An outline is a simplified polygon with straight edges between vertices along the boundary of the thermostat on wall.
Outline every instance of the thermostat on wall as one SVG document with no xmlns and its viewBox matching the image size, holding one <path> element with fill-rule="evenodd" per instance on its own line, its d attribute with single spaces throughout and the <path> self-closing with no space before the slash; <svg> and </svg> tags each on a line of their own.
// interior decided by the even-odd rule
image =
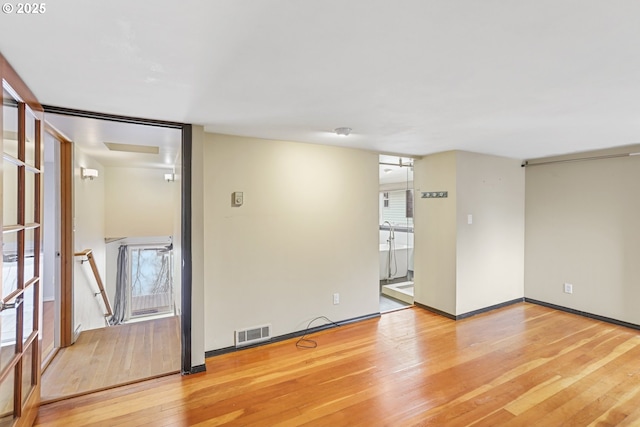
<svg viewBox="0 0 640 427">
<path fill-rule="evenodd" d="M 243 202 L 243 192 L 233 192 L 232 195 L 232 204 L 235 208 L 236 207 L 242 206 Z"/>
</svg>

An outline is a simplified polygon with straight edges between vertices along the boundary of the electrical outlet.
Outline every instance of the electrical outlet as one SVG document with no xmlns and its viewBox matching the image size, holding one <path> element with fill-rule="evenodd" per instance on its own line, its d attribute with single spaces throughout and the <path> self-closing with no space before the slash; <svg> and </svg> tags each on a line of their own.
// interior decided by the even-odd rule
<svg viewBox="0 0 640 427">
<path fill-rule="evenodd" d="M 572 294 L 573 292 L 573 285 L 569 283 L 564 283 L 564 292 L 568 294 Z"/>
<path fill-rule="evenodd" d="M 339 293 L 334 293 L 333 296 L 333 303 L 334 305 L 338 305 L 340 301 L 340 297 Z"/>
</svg>

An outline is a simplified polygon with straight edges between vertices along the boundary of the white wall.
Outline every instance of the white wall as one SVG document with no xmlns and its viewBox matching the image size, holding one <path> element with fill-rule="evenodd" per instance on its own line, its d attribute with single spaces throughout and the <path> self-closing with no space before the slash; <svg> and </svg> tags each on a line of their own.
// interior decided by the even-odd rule
<svg viewBox="0 0 640 427">
<path fill-rule="evenodd" d="M 119 237 L 172 235 L 174 227 L 175 199 L 175 194 L 179 192 L 179 182 L 165 182 L 164 173 L 170 173 L 169 169 L 159 169 L 120 167 L 106 167 L 104 172 L 105 192 L 105 200 L 107 212 L 105 219 L 105 236 L 110 238 Z"/>
<path fill-rule="evenodd" d="M 269 323 L 275 336 L 302 330 L 312 318 L 323 315 L 337 321 L 379 312 L 378 260 L 378 156 L 373 153 L 335 147 L 209 134 L 205 134 L 204 157 L 204 284 L 206 351 L 234 345 L 234 330 Z M 231 207 L 231 194 L 235 191 L 244 191 L 244 206 Z M 332 305 L 332 293 L 340 293 L 340 305 Z"/>
<path fill-rule="evenodd" d="M 415 207 L 415 302 L 452 314 L 459 315 L 523 297 L 524 292 L 524 173 L 518 160 L 465 152 L 456 151 L 427 156 L 414 162 L 414 180 L 416 184 Z M 448 191 L 448 198 L 421 199 L 421 191 Z M 468 215 L 472 215 L 472 224 L 468 224 Z"/>
<path fill-rule="evenodd" d="M 92 249 L 95 261 L 102 279 L 105 280 L 105 192 L 104 167 L 81 150 L 78 146 L 74 144 L 74 251 L 79 252 L 85 249 Z M 100 328 L 105 326 L 104 316 L 105 310 L 101 297 L 93 295 L 99 290 L 88 261 L 81 265 L 79 256 L 74 258 L 74 331 L 80 324 L 82 330 Z M 99 177 L 93 180 L 82 179 L 80 173 L 80 167 L 95 169 L 99 170 Z"/>
<path fill-rule="evenodd" d="M 526 240 L 525 297 L 640 325 L 640 311 L 637 303 L 640 299 L 640 228 L 637 223 L 640 210 L 640 156 L 526 167 Z M 609 150 L 596 153 L 585 153 L 579 156 L 611 154 L 624 150 Z M 573 284 L 573 294 L 563 293 L 564 282 Z M 631 147 L 630 151 L 640 151 L 640 146 Z"/>
</svg>

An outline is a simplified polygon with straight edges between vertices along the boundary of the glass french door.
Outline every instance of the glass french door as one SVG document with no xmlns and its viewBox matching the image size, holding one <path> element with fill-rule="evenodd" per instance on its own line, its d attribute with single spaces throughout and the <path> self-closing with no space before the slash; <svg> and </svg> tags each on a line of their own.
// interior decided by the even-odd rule
<svg viewBox="0 0 640 427">
<path fill-rule="evenodd" d="M 0 426 L 31 425 L 36 414 L 40 398 L 40 358 L 39 339 L 41 251 L 41 235 L 42 129 L 41 113 L 36 113 L 3 78 L 2 99 L 2 155 L 2 220 L 2 278 L 0 286 Z"/>
</svg>

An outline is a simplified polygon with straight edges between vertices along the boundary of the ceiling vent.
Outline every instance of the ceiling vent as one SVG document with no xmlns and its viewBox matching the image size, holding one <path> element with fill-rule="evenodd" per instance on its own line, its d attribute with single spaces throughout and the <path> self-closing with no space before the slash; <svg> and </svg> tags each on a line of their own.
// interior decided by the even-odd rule
<svg viewBox="0 0 640 427">
<path fill-rule="evenodd" d="M 132 144 L 124 144 L 109 142 L 104 142 L 105 145 L 109 150 L 114 151 L 134 153 L 151 154 L 159 154 L 159 147 L 157 146 L 136 145 Z"/>
</svg>

